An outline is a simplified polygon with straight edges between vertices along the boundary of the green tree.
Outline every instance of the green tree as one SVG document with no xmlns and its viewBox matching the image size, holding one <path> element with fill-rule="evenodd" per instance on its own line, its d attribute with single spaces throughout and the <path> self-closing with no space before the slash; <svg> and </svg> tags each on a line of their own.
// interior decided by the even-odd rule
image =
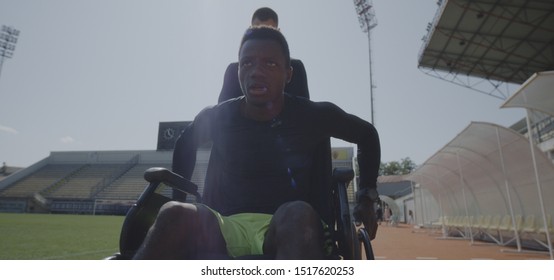
<svg viewBox="0 0 554 280">
<path fill-rule="evenodd" d="M 402 175 L 411 173 L 417 166 L 409 157 L 407 157 L 400 160 L 400 162 L 396 161 L 393 161 L 386 163 L 381 162 L 379 172 L 379 176 L 396 175 Z M 355 173 L 359 175 L 359 168 L 357 158 L 355 158 Z"/>
<path fill-rule="evenodd" d="M 393 161 L 385 163 L 381 163 L 379 173 L 379 175 L 385 175 L 383 176 L 392 175 L 401 175 L 408 174 L 414 170 L 417 166 L 409 157 L 408 157 L 401 159 L 400 163 L 397 161 Z"/>
</svg>

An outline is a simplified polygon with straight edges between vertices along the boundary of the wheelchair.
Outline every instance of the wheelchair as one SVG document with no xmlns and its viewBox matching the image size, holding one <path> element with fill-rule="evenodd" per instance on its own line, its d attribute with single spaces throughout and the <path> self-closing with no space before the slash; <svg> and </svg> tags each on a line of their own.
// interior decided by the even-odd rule
<svg viewBox="0 0 554 280">
<path fill-rule="evenodd" d="M 153 224 L 162 205 L 176 197 L 184 198 L 188 195 L 194 196 L 196 202 L 202 203 L 202 196 L 198 190 L 198 186 L 179 175 L 165 168 L 154 167 L 145 171 L 144 178 L 149 183 L 137 201 L 129 210 L 123 224 L 119 242 L 120 252 L 105 259 L 118 260 L 132 259 L 144 240 L 149 229 Z M 357 228 L 351 217 L 347 194 L 347 188 L 354 175 L 353 169 L 335 167 L 332 171 L 331 193 L 333 208 L 334 224 L 330 228 L 335 245 L 330 259 L 357 260 L 362 259 L 362 243 L 364 250 L 366 260 L 373 260 L 374 258 L 369 236 L 365 228 Z M 269 256 L 244 256 L 239 259 L 269 259 Z M 227 256 L 216 257 L 199 255 L 199 259 L 227 259 Z"/>
<path fill-rule="evenodd" d="M 335 245 L 331 259 L 357 260 L 362 259 L 362 243 L 366 260 L 373 260 L 374 256 L 370 241 L 369 235 L 365 228 L 358 228 L 352 220 L 347 195 L 347 187 L 354 177 L 354 171 L 350 169 L 338 168 L 332 169 L 332 160 L 330 138 L 317 145 L 317 152 L 312 160 L 315 164 L 312 176 L 312 185 L 317 187 L 317 197 L 314 202 L 320 207 L 314 207 L 321 217 L 328 225 Z M 202 197 L 196 185 L 179 175 L 164 168 L 150 168 L 145 172 L 144 177 L 149 184 L 134 205 L 130 208 L 124 221 L 120 237 L 120 252 L 114 255 L 109 259 L 131 259 L 142 244 L 148 231 L 153 224 L 162 205 L 172 200 L 185 202 L 188 195 L 195 197 L 195 202 L 202 203 Z M 240 259 L 269 259 L 271 256 L 245 256 Z M 303 88 L 291 89 L 293 95 L 302 96 Z M 200 255 L 199 259 L 213 259 L 215 256 L 205 256 Z M 163 190 L 171 188 L 171 195 Z M 210 176 L 209 169 L 205 177 Z M 221 256 L 223 260 L 227 256 Z"/>
</svg>

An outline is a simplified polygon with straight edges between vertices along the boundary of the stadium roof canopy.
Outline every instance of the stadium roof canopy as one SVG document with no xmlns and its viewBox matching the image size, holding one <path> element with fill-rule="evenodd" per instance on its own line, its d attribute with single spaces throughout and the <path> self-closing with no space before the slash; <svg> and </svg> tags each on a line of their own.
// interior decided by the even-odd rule
<svg viewBox="0 0 554 280">
<path fill-rule="evenodd" d="M 432 23 L 428 27 L 428 33 L 424 39 L 424 44 L 419 55 L 418 67 L 424 72 L 433 76 L 483 92 L 505 100 L 510 94 L 499 90 L 499 86 L 504 83 L 521 84 L 536 72 L 554 70 L 554 0 L 515 0 L 511 1 L 495 0 L 445 0 L 439 1 L 439 8 Z M 485 90 L 469 78 L 477 78 L 481 83 L 485 80 L 491 82 L 492 90 Z"/>
</svg>

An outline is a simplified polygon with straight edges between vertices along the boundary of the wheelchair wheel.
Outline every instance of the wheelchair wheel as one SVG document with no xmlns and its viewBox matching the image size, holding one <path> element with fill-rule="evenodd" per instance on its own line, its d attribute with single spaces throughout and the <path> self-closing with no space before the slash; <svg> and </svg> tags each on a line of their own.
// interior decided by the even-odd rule
<svg viewBox="0 0 554 280">
<path fill-rule="evenodd" d="M 364 245 L 365 253 L 367 260 L 373 260 L 375 259 L 372 247 L 370 241 L 369 235 L 365 228 L 360 228 L 358 231 L 358 239 L 360 243 Z M 360 246 L 358 246 L 358 250 L 361 251 Z"/>
<path fill-rule="evenodd" d="M 356 230 L 356 226 L 355 223 L 351 223 L 352 230 L 351 228 L 352 235 L 351 239 L 353 242 L 352 247 L 352 251 L 353 259 L 356 260 L 360 260 L 362 259 L 361 252 L 361 243 Z"/>
</svg>

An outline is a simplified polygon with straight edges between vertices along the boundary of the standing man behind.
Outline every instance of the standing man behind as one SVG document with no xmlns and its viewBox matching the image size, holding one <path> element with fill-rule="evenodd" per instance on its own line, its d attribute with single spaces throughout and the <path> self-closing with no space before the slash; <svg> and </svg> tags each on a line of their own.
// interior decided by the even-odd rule
<svg viewBox="0 0 554 280">
<path fill-rule="evenodd" d="M 291 59 L 291 66 L 293 69 L 293 74 L 291 80 L 285 87 L 285 92 L 289 93 L 293 95 L 309 99 L 309 94 L 306 71 L 302 61 L 295 59 Z M 239 84 L 238 75 L 238 62 L 229 64 L 225 72 L 223 84 L 218 100 L 218 103 L 234 98 L 238 97 L 243 95 Z M 251 26 L 257 26 L 264 25 L 278 28 L 278 16 L 276 12 L 270 8 L 266 7 L 263 7 L 256 10 L 253 15 L 251 21 Z"/>
</svg>

